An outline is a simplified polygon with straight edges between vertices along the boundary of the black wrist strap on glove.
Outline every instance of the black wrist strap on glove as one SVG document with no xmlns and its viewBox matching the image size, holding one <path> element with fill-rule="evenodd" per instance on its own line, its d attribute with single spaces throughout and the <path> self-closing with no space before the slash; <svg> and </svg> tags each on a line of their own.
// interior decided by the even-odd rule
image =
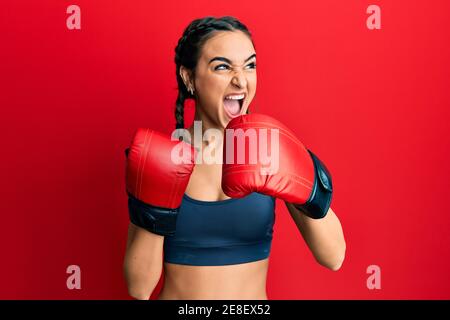
<svg viewBox="0 0 450 320">
<path fill-rule="evenodd" d="M 295 207 L 301 211 L 306 215 L 314 219 L 320 219 L 326 216 L 330 206 L 332 197 L 332 182 L 331 175 L 325 165 L 309 150 L 308 151 L 312 158 L 314 164 L 315 170 L 315 179 L 312 192 L 310 198 L 305 204 L 299 205 L 296 204 Z"/>
<path fill-rule="evenodd" d="M 147 230 L 152 233 L 164 236 L 172 236 L 175 234 L 177 217 L 178 216 L 179 208 L 175 209 L 170 209 L 157 207 L 149 205 L 139 200 L 130 194 L 128 194 L 128 205 L 130 221 L 134 224 Z"/>
</svg>

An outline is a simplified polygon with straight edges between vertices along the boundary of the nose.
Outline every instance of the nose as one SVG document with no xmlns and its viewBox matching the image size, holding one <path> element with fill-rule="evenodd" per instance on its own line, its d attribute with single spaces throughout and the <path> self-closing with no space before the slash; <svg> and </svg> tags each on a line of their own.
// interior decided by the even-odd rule
<svg viewBox="0 0 450 320">
<path fill-rule="evenodd" d="M 245 88 L 247 84 L 247 80 L 244 73 L 240 71 L 236 71 L 233 76 L 232 80 L 232 84 L 239 88 Z"/>
</svg>

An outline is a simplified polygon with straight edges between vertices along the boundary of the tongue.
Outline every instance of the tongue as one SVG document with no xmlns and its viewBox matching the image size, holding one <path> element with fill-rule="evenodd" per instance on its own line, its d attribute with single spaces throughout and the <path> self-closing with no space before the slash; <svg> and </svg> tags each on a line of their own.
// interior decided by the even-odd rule
<svg viewBox="0 0 450 320">
<path fill-rule="evenodd" d="M 238 114 L 240 110 L 240 106 L 238 100 L 225 99 L 224 101 L 224 105 L 228 112 L 232 115 L 236 115 Z"/>
</svg>

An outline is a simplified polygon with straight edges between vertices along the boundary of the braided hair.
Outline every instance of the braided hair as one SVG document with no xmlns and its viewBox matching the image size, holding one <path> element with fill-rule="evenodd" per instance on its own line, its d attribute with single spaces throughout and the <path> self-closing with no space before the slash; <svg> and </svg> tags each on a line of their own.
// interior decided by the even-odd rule
<svg viewBox="0 0 450 320">
<path fill-rule="evenodd" d="M 178 95 L 176 101 L 175 111 L 176 129 L 184 128 L 184 103 L 186 99 L 195 99 L 194 95 L 190 93 L 184 83 L 180 73 L 180 67 L 183 66 L 192 71 L 194 76 L 198 60 L 200 56 L 201 50 L 206 41 L 214 35 L 216 31 L 231 31 L 238 30 L 243 32 L 251 38 L 251 34 L 245 25 L 235 18 L 231 16 L 226 16 L 218 18 L 210 16 L 193 20 L 184 31 L 182 36 L 179 40 L 175 50 L 176 75 L 178 88 Z"/>
</svg>

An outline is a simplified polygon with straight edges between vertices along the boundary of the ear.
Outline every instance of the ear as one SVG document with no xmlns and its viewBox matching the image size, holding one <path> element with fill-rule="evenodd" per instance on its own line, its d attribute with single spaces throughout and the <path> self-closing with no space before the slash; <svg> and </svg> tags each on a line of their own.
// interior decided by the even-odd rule
<svg viewBox="0 0 450 320">
<path fill-rule="evenodd" d="M 183 66 L 180 66 L 180 75 L 187 89 L 195 87 L 193 86 L 193 82 L 192 71 L 188 69 Z"/>
</svg>

